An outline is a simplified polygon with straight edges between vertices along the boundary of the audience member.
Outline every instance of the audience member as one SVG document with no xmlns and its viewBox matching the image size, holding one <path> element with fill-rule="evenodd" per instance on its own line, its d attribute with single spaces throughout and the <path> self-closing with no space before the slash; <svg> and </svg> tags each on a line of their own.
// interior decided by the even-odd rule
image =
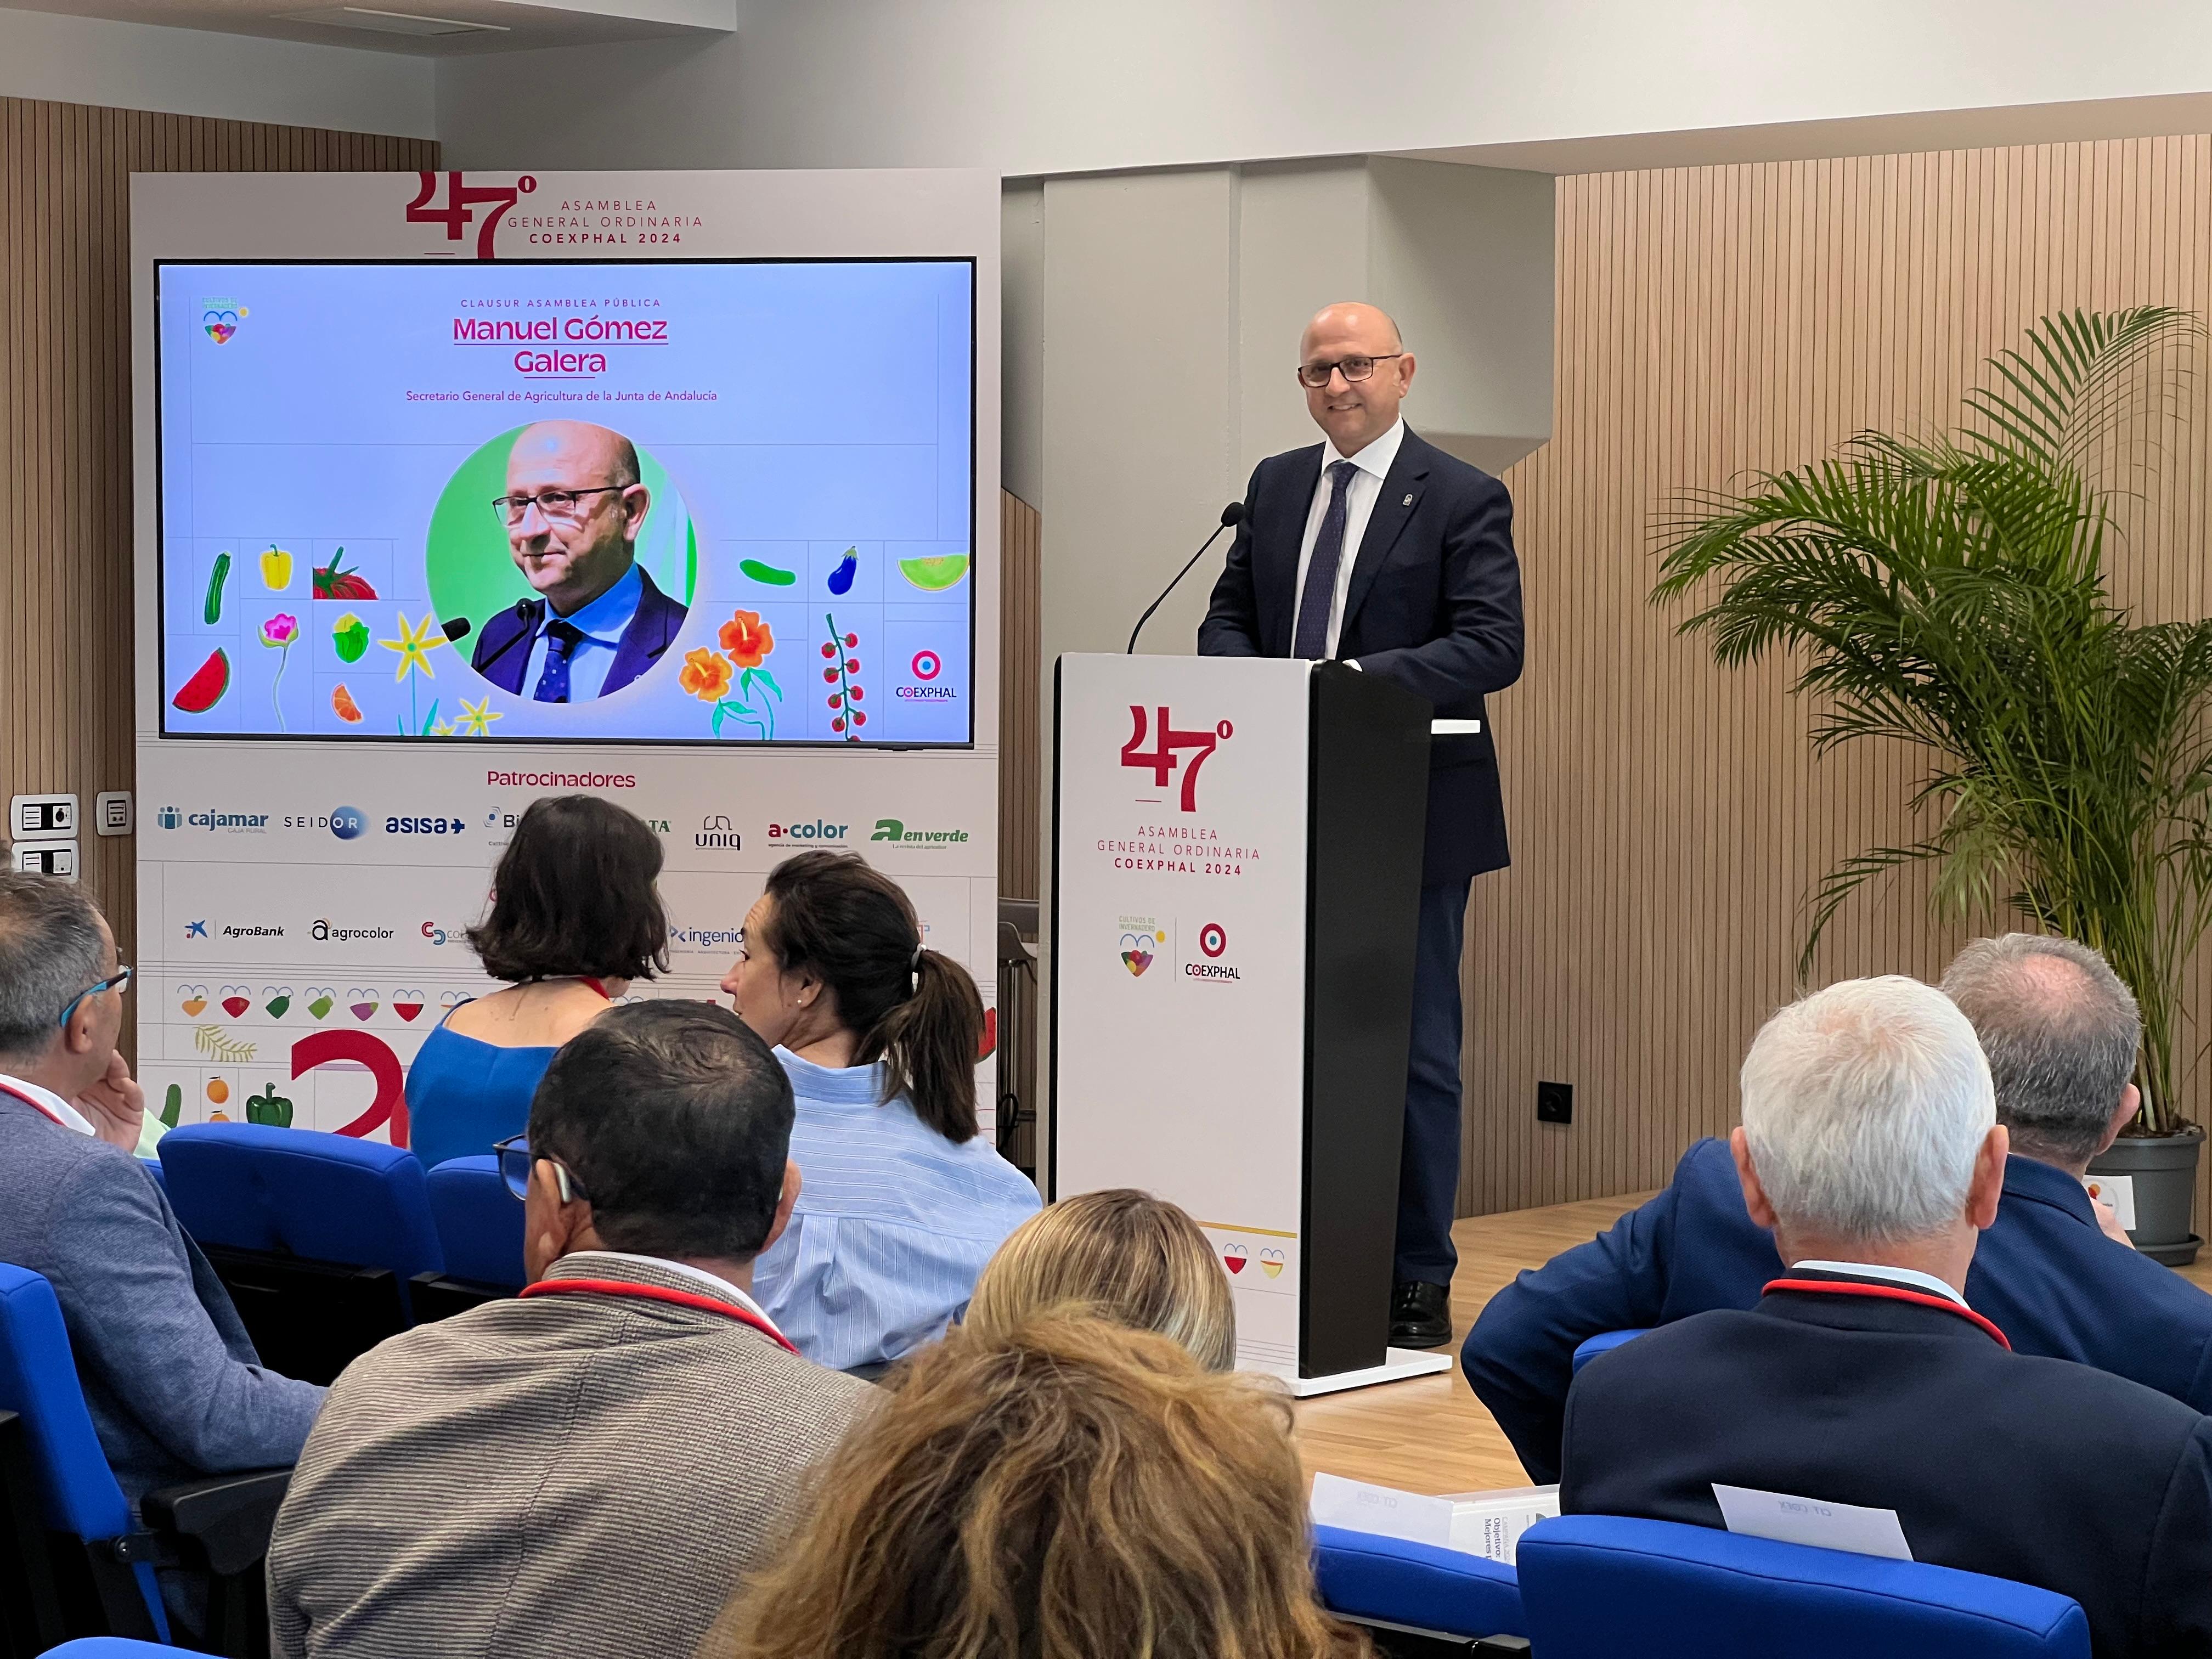
<svg viewBox="0 0 2212 1659">
<path fill-rule="evenodd" d="M 2212 1652 L 2212 1419 L 2143 1385 L 2066 1360 L 2019 1355 L 1964 1294 L 1978 1235 L 2000 1212 L 2008 1135 L 1996 1122 L 1991 1077 L 1972 1027 L 1954 1003 L 1917 981 L 1893 977 L 1842 982 L 1781 1011 L 1760 1030 L 1741 1069 L 1741 1121 L 1730 1142 L 1747 1213 L 1772 1231 L 1786 1268 L 1752 1310 L 1707 1311 L 1643 1336 L 1588 1364 L 1567 1398 L 1561 1510 L 1723 1526 L 1714 1483 L 1895 1512 L 1914 1559 L 2040 1585 L 2080 1603 L 2100 1657 Z"/>
<path fill-rule="evenodd" d="M 798 1098 L 793 1149 L 807 1177 L 788 1232 L 758 1263 L 760 1299 L 807 1356 L 837 1369 L 872 1371 L 938 1337 L 968 1304 L 982 1264 L 1040 1201 L 1036 1188 L 979 1134 L 975 1089 L 984 1014 L 975 986 L 957 962 L 926 947 L 912 904 L 897 884 L 854 855 L 809 851 L 780 864 L 745 920 L 738 960 L 721 983 L 745 1022 L 775 1048 Z"/>
<path fill-rule="evenodd" d="M 2013 1133 L 2002 1204 L 1974 1258 L 1966 1293 L 2021 1352 L 2077 1360 L 2156 1389 L 2203 1411 L 2212 1411 L 2212 1297 L 2100 1231 L 2118 1231 L 2109 1212 L 2089 1200 L 2079 1176 L 2134 1114 L 2140 1022 L 2134 998 L 2096 952 L 2068 939 L 2018 933 L 1972 942 L 1955 959 L 1942 984 L 1976 1028 L 1994 1077 L 1998 1118 Z M 1781 1266 L 1771 1236 L 1748 1216 L 1726 1142 L 1705 1139 L 1687 1150 L 1668 1188 L 1595 1239 L 1520 1276 L 1486 1305 L 1463 1346 L 1462 1364 L 1474 1391 L 1500 1425 L 1534 1480 L 1557 1480 L 1562 1418 L 1576 1346 L 1600 1332 L 1658 1326 L 1717 1308 L 1751 1308 Z"/>
<path fill-rule="evenodd" d="M 1175 1340 L 1208 1370 L 1229 1371 L 1236 1361 L 1236 1322 L 1230 1282 L 1212 1246 L 1193 1219 L 1181 1207 L 1133 1188 L 1094 1191 L 1062 1199 L 1022 1224 L 994 1253 L 978 1279 L 965 1323 L 977 1330 L 1003 1334 L 1031 1317 L 1059 1309 L 1081 1312 L 1133 1329 L 1153 1332 Z"/>
<path fill-rule="evenodd" d="M 358 1659 L 563 1653 L 657 1659 L 692 1654 L 743 1572 L 759 1565 L 779 1508 L 807 1466 L 837 1441 L 876 1391 L 800 1358 L 748 1293 L 753 1259 L 787 1222 L 799 1177 L 787 1157 L 793 1109 L 789 1085 L 764 1044 L 724 1009 L 673 999 L 611 1009 L 559 1050 L 532 1102 L 527 1144 L 502 1152 L 503 1174 L 525 1194 L 527 1286 L 522 1294 L 391 1338 L 345 1370 L 303 1455 L 278 1520 L 268 1563 L 276 1651 Z"/>
<path fill-rule="evenodd" d="M 465 935 L 487 974 L 509 988 L 458 1006 L 427 1038 L 410 1068 L 406 1082 L 411 1148 L 426 1166 L 492 1151 L 495 1143 L 523 1133 L 534 1092 L 556 1049 L 583 1029 L 635 981 L 666 968 L 667 924 L 655 884 L 664 858 L 659 840 L 637 816 L 595 795 L 540 798 L 525 811 L 495 872 L 489 915 Z"/>
<path fill-rule="evenodd" d="M 46 1276 L 60 1306 L 88 1408 L 112 1471 L 133 1504 L 148 1491 L 196 1477 L 292 1463 L 313 1423 L 325 1391 L 264 1370 L 226 1290 L 175 1217 L 160 1185 L 134 1156 L 144 1115 L 143 1093 L 116 1048 L 128 979 L 106 921 L 79 887 L 48 877 L 0 872 L 0 1260 Z M 164 1592 L 178 1616 L 194 1625 L 200 1589 L 173 1574 L 164 1574 Z"/>
<path fill-rule="evenodd" d="M 1366 1653 L 1365 1639 L 1318 1607 L 1309 1562 L 1303 1472 L 1291 1442 L 1288 1401 L 1247 1379 L 1206 1372 L 1172 1340 L 1089 1319 L 1052 1316 L 994 1331 L 963 1328 L 907 1364 L 886 1407 L 854 1432 L 815 1481 L 812 1508 L 770 1568 L 749 1583 L 703 1652 L 708 1659 L 903 1659 L 924 1655 L 977 1659 L 1142 1655 L 1152 1659 L 1321 1659 Z"/>
</svg>

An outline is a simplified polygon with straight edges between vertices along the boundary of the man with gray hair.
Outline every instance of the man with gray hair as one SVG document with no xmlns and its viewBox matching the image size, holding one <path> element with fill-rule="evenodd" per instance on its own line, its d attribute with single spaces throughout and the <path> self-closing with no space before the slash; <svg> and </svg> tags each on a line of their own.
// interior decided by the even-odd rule
<svg viewBox="0 0 2212 1659">
<path fill-rule="evenodd" d="M 1996 1118 L 2013 1133 L 2000 1207 L 1973 1258 L 1966 1294 L 2021 1352 L 2077 1360 L 2160 1390 L 2201 1411 L 2212 1411 L 2212 1296 L 2130 1248 L 2109 1208 L 2094 1204 L 2079 1177 L 2134 1113 L 2138 1097 L 2130 1079 L 2141 1031 L 2130 994 L 2094 950 L 2065 939 L 2017 933 L 1969 943 L 1945 976 L 1942 988 L 1975 1026 L 1994 1079 Z M 1563 1415 L 1576 1346 L 1598 1333 L 1659 1326 L 1717 1308 L 1750 1309 L 1781 1265 L 1772 1235 L 1747 1212 L 1727 1142 L 1707 1138 L 1684 1152 L 1669 1186 L 1598 1237 L 1519 1276 L 1486 1303 L 1463 1346 L 1462 1364 L 1475 1393 L 1504 1430 L 1534 1480 L 1558 1480 Z"/>
<path fill-rule="evenodd" d="M 1968 1266 L 2004 1194 L 2008 1139 L 1976 1030 L 1956 1005 L 1930 987 L 1895 976 L 1838 983 L 1781 1011 L 1758 1034 L 1741 1073 L 1742 1121 L 1729 1143 L 1747 1213 L 1772 1233 L 1784 1269 L 1752 1309 L 1709 1310 L 1644 1335 L 1592 1361 L 1575 1381 L 1567 1401 L 1561 1510 L 1723 1527 L 1724 1487 L 1893 1512 L 1913 1559 L 2042 1586 L 2079 1602 L 2100 1656 L 2212 1652 L 2212 1420 L 2154 1390 L 2081 1364 L 2014 1352 L 2000 1328 L 1967 1304 Z"/>
<path fill-rule="evenodd" d="M 143 1113 L 143 1095 L 115 1046 L 123 1023 L 122 993 L 129 980 L 104 917 L 76 886 L 44 876 L 0 872 L 0 1260 L 47 1278 L 60 1305 L 89 1413 L 117 1481 L 133 1504 L 149 1490 L 199 1476 L 293 1463 L 307 1437 L 325 1391 L 263 1369 L 228 1296 L 207 1261 L 181 1229 L 160 1186 L 133 1155 Z M 172 1594 L 171 1607 L 188 1617 L 197 1595 Z"/>
</svg>

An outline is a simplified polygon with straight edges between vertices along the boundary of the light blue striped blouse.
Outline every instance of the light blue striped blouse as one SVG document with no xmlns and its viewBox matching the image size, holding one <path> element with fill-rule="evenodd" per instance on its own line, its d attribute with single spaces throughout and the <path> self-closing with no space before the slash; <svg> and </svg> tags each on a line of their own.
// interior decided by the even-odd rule
<svg viewBox="0 0 2212 1659">
<path fill-rule="evenodd" d="M 982 1266 L 1006 1236 L 1041 1206 L 1036 1188 L 995 1151 L 987 1135 L 956 1146 L 920 1121 L 904 1095 L 879 1105 L 884 1067 L 824 1068 L 777 1048 L 798 1100 L 791 1154 L 802 1171 L 802 1191 L 786 1234 L 755 1262 L 754 1295 L 802 1354 L 838 1370 L 896 1358 L 938 1337 L 964 1310 Z"/>
</svg>

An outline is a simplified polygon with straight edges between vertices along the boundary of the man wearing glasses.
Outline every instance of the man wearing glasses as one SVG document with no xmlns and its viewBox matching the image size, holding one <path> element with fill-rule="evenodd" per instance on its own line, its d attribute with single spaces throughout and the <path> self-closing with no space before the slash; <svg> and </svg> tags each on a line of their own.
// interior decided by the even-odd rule
<svg viewBox="0 0 2212 1659">
<path fill-rule="evenodd" d="M 580 421 L 549 421 L 531 425 L 518 435 L 508 457 L 506 493 L 491 503 L 507 533 L 513 561 L 538 598 L 521 601 L 483 623 L 471 661 L 477 672 L 511 693 L 548 702 L 586 702 L 627 686 L 649 669 L 672 646 L 687 613 L 685 605 L 660 592 L 635 559 L 635 544 L 652 505 L 631 441 L 608 428 Z"/>
<path fill-rule="evenodd" d="M 1460 1162 L 1462 1010 L 1459 974 L 1469 880 L 1509 862 L 1497 757 L 1484 698 L 1520 678 L 1523 646 L 1522 604 L 1508 492 L 1498 480 L 1421 440 L 1399 416 L 1416 366 L 1389 316 L 1356 302 L 1325 307 L 1306 327 L 1297 371 L 1310 416 L 1328 441 L 1261 460 L 1251 477 L 1243 520 L 1198 636 L 1201 654 L 1331 659 L 1390 679 L 1431 702 L 1436 717 L 1475 726 L 1432 739 L 1389 1338 L 1394 1346 L 1432 1348 L 1450 1340 L 1449 1287 L 1457 1261 L 1451 1237 Z"/>
<path fill-rule="evenodd" d="M 264 1369 L 226 1291 L 177 1220 L 160 1186 L 131 1153 L 142 1132 L 143 1096 L 116 1048 L 130 969 L 118 966 L 113 938 L 101 915 L 77 887 L 46 876 L 0 872 L 0 1260 L 46 1277 L 62 1310 L 88 1408 L 114 1477 L 132 1504 L 149 1490 L 200 1476 L 292 1463 L 311 1429 L 325 1391 Z M 189 1622 L 199 1597 L 165 1571 L 172 1610 Z"/>
</svg>

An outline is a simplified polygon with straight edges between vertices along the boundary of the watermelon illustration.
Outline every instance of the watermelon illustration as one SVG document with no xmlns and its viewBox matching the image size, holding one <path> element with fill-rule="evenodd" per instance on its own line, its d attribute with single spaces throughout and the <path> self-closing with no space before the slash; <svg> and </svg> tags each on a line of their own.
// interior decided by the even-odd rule
<svg viewBox="0 0 2212 1659">
<path fill-rule="evenodd" d="M 230 684 L 230 667 L 224 650 L 217 647 L 201 666 L 173 696 L 173 707 L 190 714 L 208 712 L 222 699 Z"/>
</svg>

